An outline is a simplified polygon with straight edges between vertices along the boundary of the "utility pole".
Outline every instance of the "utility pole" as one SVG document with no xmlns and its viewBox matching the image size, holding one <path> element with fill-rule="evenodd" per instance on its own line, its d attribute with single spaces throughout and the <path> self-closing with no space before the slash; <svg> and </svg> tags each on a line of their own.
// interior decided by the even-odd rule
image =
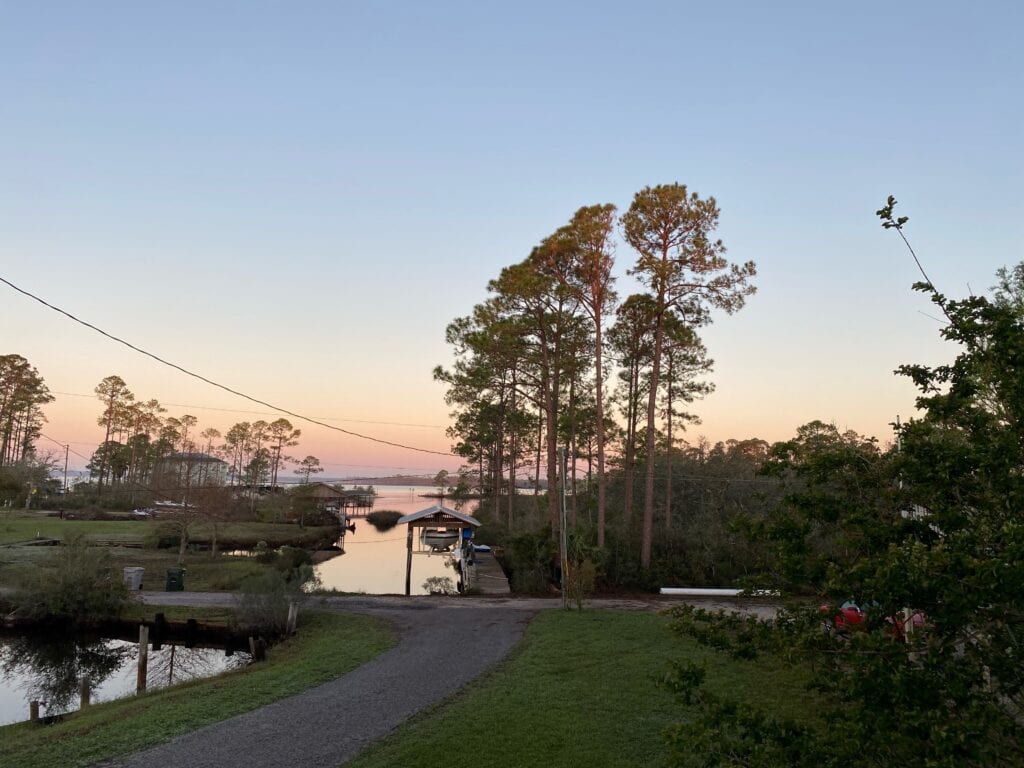
<svg viewBox="0 0 1024 768">
<path fill-rule="evenodd" d="M 64 476 L 63 479 L 63 490 L 66 495 L 68 491 L 67 475 L 68 469 L 68 463 L 69 445 L 65 444 L 64 448 L 65 448 Z"/>
</svg>

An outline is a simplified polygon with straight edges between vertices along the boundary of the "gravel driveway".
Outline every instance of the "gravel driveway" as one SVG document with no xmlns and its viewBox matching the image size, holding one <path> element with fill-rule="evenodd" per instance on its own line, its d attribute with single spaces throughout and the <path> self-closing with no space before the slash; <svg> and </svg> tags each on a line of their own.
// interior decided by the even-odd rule
<svg viewBox="0 0 1024 768">
<path fill-rule="evenodd" d="M 242 715 L 203 728 L 156 747 L 120 759 L 101 763 L 95 768 L 167 768 L 172 765 L 193 768 L 265 768 L 301 764 L 303 768 L 326 767 L 335 768 L 427 706 L 439 702 L 499 662 L 520 639 L 528 622 L 540 610 L 560 606 L 559 599 L 499 598 L 426 598 L 354 596 L 311 598 L 309 606 L 376 616 L 391 623 L 401 633 L 397 646 L 338 679 Z M 221 593 L 142 593 L 143 601 L 162 605 L 233 606 L 233 595 Z M 592 600 L 592 607 L 655 611 L 683 601 L 627 600 Z M 738 607 L 735 603 L 704 603 L 705 608 Z"/>
<path fill-rule="evenodd" d="M 449 605 L 435 606 L 419 600 L 396 603 L 371 599 L 331 598 L 325 607 L 377 616 L 395 625 L 401 635 L 397 646 L 336 680 L 245 714 L 203 728 L 156 747 L 117 760 L 105 762 L 100 766 L 135 768 L 186 766 L 193 768 L 267 768 L 290 765 L 335 767 L 355 756 L 362 748 L 382 737 L 418 711 L 447 697 L 501 660 L 518 641 L 535 610 L 509 607 L 483 607 L 470 611 Z M 230 595 L 181 594 L 173 596 L 173 602 L 190 605 L 230 605 Z M 168 605 L 172 596 L 160 593 L 156 602 Z"/>
</svg>

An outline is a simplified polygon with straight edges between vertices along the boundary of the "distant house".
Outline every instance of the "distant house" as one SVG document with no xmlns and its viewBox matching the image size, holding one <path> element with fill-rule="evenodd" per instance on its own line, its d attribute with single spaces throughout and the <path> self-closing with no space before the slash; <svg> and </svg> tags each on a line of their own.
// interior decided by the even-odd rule
<svg viewBox="0 0 1024 768">
<path fill-rule="evenodd" d="M 331 511 L 336 511 L 344 507 L 346 494 L 330 485 L 320 482 L 310 484 L 309 496 L 314 500 L 317 509 Z"/>
<path fill-rule="evenodd" d="M 152 484 L 154 488 L 168 491 L 188 488 L 222 486 L 226 484 L 228 464 L 220 459 L 202 452 L 179 452 L 170 454 L 159 460 L 154 468 Z"/>
<path fill-rule="evenodd" d="M 361 489 L 347 490 L 340 490 L 326 483 L 318 482 L 309 485 L 309 496 L 313 498 L 318 509 L 331 512 L 336 512 L 347 507 L 364 508 L 372 507 L 374 495 L 372 490 Z"/>
</svg>

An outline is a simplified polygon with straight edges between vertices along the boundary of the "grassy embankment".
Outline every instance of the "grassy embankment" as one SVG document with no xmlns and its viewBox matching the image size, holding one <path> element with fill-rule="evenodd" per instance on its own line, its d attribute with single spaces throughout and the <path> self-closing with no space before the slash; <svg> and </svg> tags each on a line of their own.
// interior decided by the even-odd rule
<svg viewBox="0 0 1024 768">
<path fill-rule="evenodd" d="M 354 768 L 437 766 L 442 754 L 445 765 L 457 768 L 485 764 L 494 768 L 545 768 L 576 765 L 603 768 L 662 764 L 667 753 L 663 734 L 667 727 L 686 718 L 686 710 L 657 681 L 665 676 L 671 662 L 687 659 L 707 663 L 709 685 L 717 691 L 729 693 L 779 716 L 809 721 L 811 707 L 801 673 L 769 659 L 741 663 L 670 634 L 667 618 L 652 614 L 597 611 L 574 613 L 551 611 L 539 615 L 528 629 L 523 644 L 494 672 L 410 723 L 348 765 Z"/>
<path fill-rule="evenodd" d="M 134 544 L 146 542 L 155 538 L 167 523 L 150 519 L 94 520 L 62 519 L 38 512 L 17 510 L 0 513 L 0 545 L 24 542 L 37 538 L 63 539 L 76 533 L 89 539 L 113 542 L 120 541 Z M 262 540 L 272 547 L 287 544 L 301 546 L 318 542 L 330 534 L 331 528 L 314 526 L 302 528 L 293 523 L 227 522 L 218 525 L 218 540 L 241 546 L 252 546 Z M 199 523 L 191 528 L 190 539 L 195 544 L 208 544 L 212 537 L 212 525 Z"/>
<path fill-rule="evenodd" d="M 178 565 L 177 548 L 155 548 L 156 541 L 166 529 L 161 521 L 144 519 L 106 520 L 61 519 L 36 512 L 17 511 L 0 512 L 0 546 L 25 542 L 38 538 L 63 540 L 70 536 L 78 535 L 94 542 L 101 542 L 109 551 L 115 567 L 138 566 L 146 568 L 144 586 L 148 589 L 162 589 L 167 568 Z M 332 529 L 283 523 L 233 522 L 219 524 L 218 540 L 234 547 L 252 547 L 262 540 L 272 548 L 286 544 L 299 547 L 310 546 L 332 537 Z M 186 569 L 186 588 L 192 591 L 235 590 L 248 576 L 258 573 L 265 567 L 250 558 L 223 556 L 201 551 L 187 554 L 183 564 Z M 52 555 L 52 547 L 0 547 L 0 586 L 15 584 L 22 575 Z M 190 534 L 193 542 L 203 545 L 211 540 L 212 528 L 198 523 Z"/>
<path fill-rule="evenodd" d="M 268 661 L 206 680 L 196 681 L 122 700 L 94 705 L 49 727 L 23 723 L 0 728 L 0 765 L 24 768 L 75 768 L 151 746 L 191 730 L 259 707 L 344 674 L 395 644 L 395 637 L 387 627 L 373 618 L 321 613 L 304 614 L 297 635 L 271 649 Z M 146 606 L 146 615 L 161 609 L 171 618 L 201 617 L 209 620 L 228 617 L 226 611 Z"/>
</svg>

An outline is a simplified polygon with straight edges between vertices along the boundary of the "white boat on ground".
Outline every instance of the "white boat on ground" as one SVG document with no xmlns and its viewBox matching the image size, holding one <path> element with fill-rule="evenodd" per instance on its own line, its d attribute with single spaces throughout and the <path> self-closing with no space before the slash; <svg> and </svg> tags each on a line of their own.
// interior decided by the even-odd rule
<svg viewBox="0 0 1024 768">
<path fill-rule="evenodd" d="M 422 537 L 425 544 L 435 551 L 445 551 L 451 548 L 458 540 L 459 535 L 457 530 L 450 530 L 430 528 L 426 528 L 423 532 Z"/>
</svg>

